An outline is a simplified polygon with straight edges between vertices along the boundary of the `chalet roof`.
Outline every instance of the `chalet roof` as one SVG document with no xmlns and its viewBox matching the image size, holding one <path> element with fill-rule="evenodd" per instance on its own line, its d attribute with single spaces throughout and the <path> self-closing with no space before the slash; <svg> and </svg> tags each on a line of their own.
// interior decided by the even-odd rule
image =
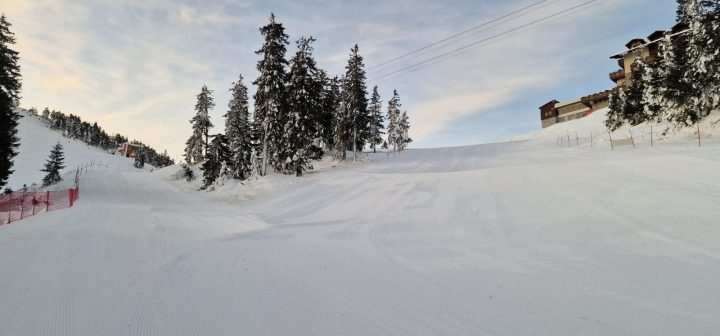
<svg viewBox="0 0 720 336">
<path fill-rule="evenodd" d="M 559 103 L 559 101 L 555 100 L 553 100 L 539 107 L 539 109 L 543 109 L 545 107 L 549 105 L 554 105 Z"/>
<path fill-rule="evenodd" d="M 643 45 L 647 43 L 647 42 L 645 39 L 641 38 L 634 38 L 624 45 L 629 49 L 636 47 L 639 43 L 639 45 Z"/>
<path fill-rule="evenodd" d="M 575 100 L 565 102 L 557 104 L 556 107 L 557 109 L 572 105 L 580 103 L 582 104 L 582 103 L 581 99 L 575 99 Z"/>
<path fill-rule="evenodd" d="M 655 42 L 657 42 L 660 40 L 655 40 L 633 47 L 629 49 L 616 54 L 610 57 L 612 59 L 619 59 L 623 58 L 631 52 L 647 46 Z M 682 28 L 687 26 L 683 24 L 677 24 L 670 33 L 670 38 L 676 37 L 675 36 L 687 33 L 688 29 L 684 29 L 676 32 L 674 28 L 678 27 Z M 632 45 L 631 43 L 639 39 L 634 39 L 627 44 Z"/>
<path fill-rule="evenodd" d="M 671 28 L 671 32 L 674 34 L 685 30 L 689 29 L 689 28 L 688 24 L 684 23 L 680 22 L 682 23 L 678 23 Z"/>
<path fill-rule="evenodd" d="M 581 100 L 584 103 L 589 103 L 602 100 L 608 99 L 610 95 L 618 91 L 618 88 L 614 88 L 607 90 L 603 91 L 583 97 Z"/>
<path fill-rule="evenodd" d="M 659 40 L 663 38 L 666 32 L 667 31 L 661 30 L 657 30 L 648 36 L 647 39 L 648 41 L 653 42 Z"/>
</svg>

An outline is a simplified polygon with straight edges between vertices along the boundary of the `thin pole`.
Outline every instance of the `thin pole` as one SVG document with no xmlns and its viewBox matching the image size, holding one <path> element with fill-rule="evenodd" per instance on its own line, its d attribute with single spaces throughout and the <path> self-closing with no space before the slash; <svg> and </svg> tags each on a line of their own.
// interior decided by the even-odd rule
<svg viewBox="0 0 720 336">
<path fill-rule="evenodd" d="M 700 128 L 699 121 L 697 125 L 698 142 L 698 146 L 701 147 L 701 137 Z"/>
<path fill-rule="evenodd" d="M 577 131 L 575 132 L 576 134 L 576 138 L 577 146 L 579 146 L 579 139 Z"/>
<path fill-rule="evenodd" d="M 591 145 L 591 148 L 595 147 L 594 146 L 593 137 L 593 133 L 591 130 L 591 143 L 590 141 Z"/>
<path fill-rule="evenodd" d="M 654 147 L 653 130 L 653 126 L 651 125 L 650 125 L 651 131 L 650 133 L 651 147 Z"/>
<path fill-rule="evenodd" d="M 631 141 L 633 145 L 634 148 L 636 148 L 633 135 L 632 136 L 631 128 L 629 131 L 631 137 Z"/>
<path fill-rule="evenodd" d="M 611 149 L 612 150 L 614 150 L 614 146 L 612 140 L 611 132 L 608 132 L 610 141 Z"/>
<path fill-rule="evenodd" d="M 568 145 L 570 148 L 570 143 L 569 130 L 566 130 L 567 134 Z"/>
</svg>

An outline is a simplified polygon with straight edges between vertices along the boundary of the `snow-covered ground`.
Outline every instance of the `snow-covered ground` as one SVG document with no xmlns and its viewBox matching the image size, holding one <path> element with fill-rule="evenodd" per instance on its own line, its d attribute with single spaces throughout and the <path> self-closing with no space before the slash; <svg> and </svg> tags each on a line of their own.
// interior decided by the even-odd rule
<svg viewBox="0 0 720 336">
<path fill-rule="evenodd" d="M 720 221 L 720 146 L 711 142 L 699 149 L 691 141 L 673 138 L 674 146 L 605 148 L 601 146 L 557 147 L 555 132 L 593 126 L 590 117 L 544 130 L 517 142 L 437 149 L 409 150 L 396 156 L 372 155 L 366 164 L 322 165 L 321 171 L 300 178 L 276 176 L 244 185 L 231 184 L 211 194 L 172 178 L 177 168 L 172 167 L 151 173 L 111 169 L 92 172 L 84 177 L 82 196 L 75 208 L 49 213 L 0 228 L 0 335 L 716 335 L 720 327 Z"/>
<path fill-rule="evenodd" d="M 127 171 L 133 169 L 133 160 L 119 156 L 111 155 L 107 152 L 97 148 L 89 146 L 82 142 L 64 137 L 60 132 L 49 129 L 48 123 L 37 117 L 28 115 L 26 111 L 20 110 L 22 117 L 18 131 L 20 139 L 19 155 L 14 160 L 13 173 L 10 177 L 8 185 L 14 190 L 20 189 L 24 184 L 29 186 L 33 183 L 40 184 L 45 173 L 41 172 L 53 146 L 59 142 L 63 145 L 66 168 L 62 172 L 66 173 L 74 170 L 79 166 L 94 162 L 101 162 L 117 169 Z"/>
</svg>

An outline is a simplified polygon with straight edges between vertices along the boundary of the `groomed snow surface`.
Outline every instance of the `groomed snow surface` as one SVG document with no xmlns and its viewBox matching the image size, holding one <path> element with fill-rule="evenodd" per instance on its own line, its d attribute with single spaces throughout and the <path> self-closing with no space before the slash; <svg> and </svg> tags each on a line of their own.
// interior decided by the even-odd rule
<svg viewBox="0 0 720 336">
<path fill-rule="evenodd" d="M 707 124 L 709 141 L 700 149 L 687 131 L 678 131 L 661 146 L 622 146 L 613 151 L 599 143 L 570 147 L 557 147 L 558 135 L 595 127 L 603 119 L 595 115 L 526 136 L 526 141 L 452 148 L 409 150 L 396 156 L 370 153 L 368 162 L 333 165 L 329 160 L 318 164 L 320 169 L 301 178 L 274 176 L 242 185 L 232 182 L 211 193 L 195 191 L 195 185 L 174 179 L 177 166 L 150 173 L 116 169 L 97 170 L 83 177 L 81 198 L 73 209 L 44 214 L 0 228 L 0 335 L 717 335 L 720 325 L 720 179 L 720 146 L 712 141 L 713 125 Z"/>
</svg>

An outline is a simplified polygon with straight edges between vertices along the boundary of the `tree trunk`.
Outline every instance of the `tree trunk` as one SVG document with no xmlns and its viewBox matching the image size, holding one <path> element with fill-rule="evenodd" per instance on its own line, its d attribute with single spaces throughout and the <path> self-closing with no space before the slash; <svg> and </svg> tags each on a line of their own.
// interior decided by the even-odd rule
<svg viewBox="0 0 720 336">
<path fill-rule="evenodd" d="M 354 156 L 353 161 L 357 161 L 357 126 L 354 126 L 353 129 L 353 148 Z"/>
</svg>

